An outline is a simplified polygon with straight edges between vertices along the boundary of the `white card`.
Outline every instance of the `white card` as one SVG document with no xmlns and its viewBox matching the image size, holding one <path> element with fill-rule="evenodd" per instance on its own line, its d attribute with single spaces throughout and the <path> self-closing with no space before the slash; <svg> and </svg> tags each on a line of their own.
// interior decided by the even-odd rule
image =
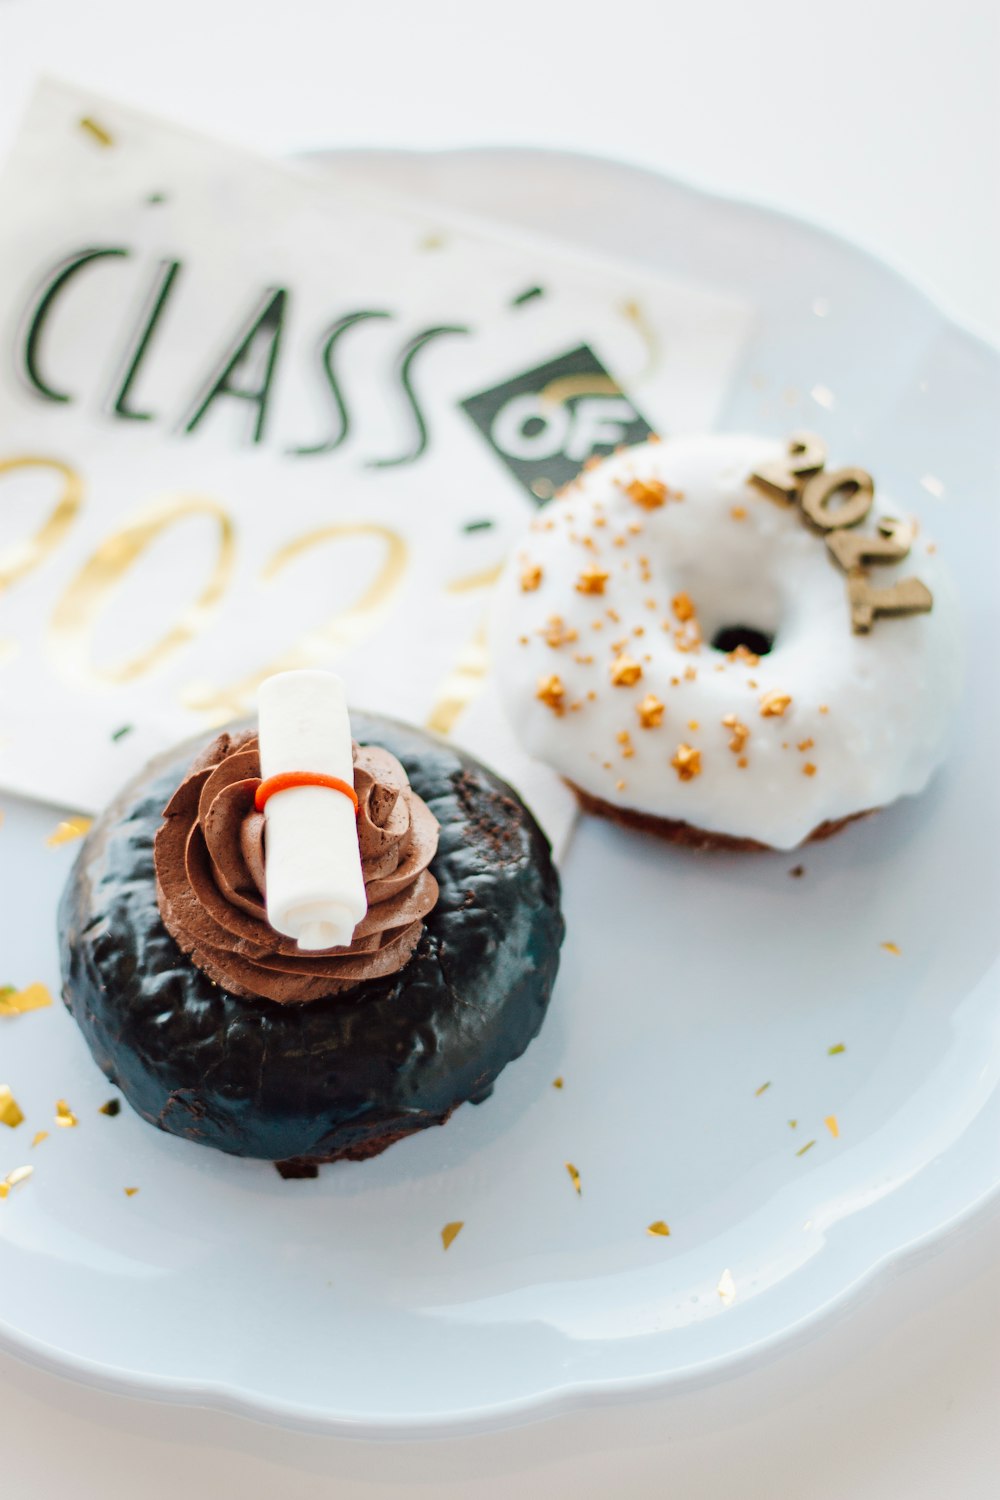
<svg viewBox="0 0 1000 1500">
<path fill-rule="evenodd" d="M 0 310 L 0 786 L 90 811 L 148 758 L 175 740 L 254 709 L 256 683 L 288 666 L 336 666 L 355 705 L 449 732 L 462 741 L 464 706 L 489 682 L 480 637 L 490 582 L 541 502 L 591 455 L 657 432 L 711 427 L 749 326 L 748 310 L 702 289 L 428 210 L 294 166 L 276 164 L 64 84 L 41 86 L 2 179 Z M 468 721 L 470 746 L 523 790 L 560 848 L 572 822 L 572 803 L 555 776 L 527 764 L 487 698 Z"/>
</svg>

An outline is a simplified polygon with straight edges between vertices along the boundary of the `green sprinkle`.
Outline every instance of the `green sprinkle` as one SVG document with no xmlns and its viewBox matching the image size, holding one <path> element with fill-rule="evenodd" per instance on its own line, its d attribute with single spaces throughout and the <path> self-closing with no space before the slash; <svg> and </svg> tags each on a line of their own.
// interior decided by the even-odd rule
<svg viewBox="0 0 1000 1500">
<path fill-rule="evenodd" d="M 489 519 L 480 519 L 465 523 L 462 529 L 466 533 L 471 533 L 493 529 L 495 522 Z"/>
<path fill-rule="evenodd" d="M 832 1056 L 844 1053 L 846 1050 L 845 1044 L 840 1043 L 830 1046 L 827 1050 L 829 1056 Z"/>
<path fill-rule="evenodd" d="M 537 285 L 526 290 L 512 299 L 511 306 L 522 306 L 528 302 L 544 295 L 544 288 Z"/>
<path fill-rule="evenodd" d="M 130 724 L 125 724 L 110 734 L 112 741 L 116 742 L 121 740 L 133 731 L 133 726 Z"/>
<path fill-rule="evenodd" d="M 755 1092 L 755 1097 L 759 1097 L 771 1087 L 771 1082 L 767 1081 L 758 1087 Z"/>
<path fill-rule="evenodd" d="M 797 1119 L 790 1119 L 788 1122 L 789 1127 L 793 1129 L 797 1128 L 798 1123 Z"/>
<path fill-rule="evenodd" d="M 816 1143 L 815 1138 L 805 1143 L 796 1153 L 798 1157 L 802 1156 L 812 1148 Z"/>
</svg>

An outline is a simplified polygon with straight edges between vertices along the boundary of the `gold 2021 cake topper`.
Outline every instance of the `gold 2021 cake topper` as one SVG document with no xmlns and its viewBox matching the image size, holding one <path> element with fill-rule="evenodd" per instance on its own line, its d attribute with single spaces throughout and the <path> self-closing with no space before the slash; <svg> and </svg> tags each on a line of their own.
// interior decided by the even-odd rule
<svg viewBox="0 0 1000 1500">
<path fill-rule="evenodd" d="M 903 616 L 932 610 L 933 594 L 919 579 L 909 576 L 881 589 L 872 586 L 867 571 L 868 566 L 894 564 L 908 557 L 915 536 L 913 525 L 887 516 L 876 523 L 876 535 L 860 534 L 853 530 L 867 518 L 874 502 L 874 481 L 868 472 L 855 466 L 826 471 L 826 444 L 817 435 L 797 432 L 789 439 L 786 455 L 753 471 L 748 481 L 770 498 L 797 505 L 804 522 L 823 535 L 829 552 L 846 574 L 853 632 L 868 633 L 879 616 Z"/>
</svg>

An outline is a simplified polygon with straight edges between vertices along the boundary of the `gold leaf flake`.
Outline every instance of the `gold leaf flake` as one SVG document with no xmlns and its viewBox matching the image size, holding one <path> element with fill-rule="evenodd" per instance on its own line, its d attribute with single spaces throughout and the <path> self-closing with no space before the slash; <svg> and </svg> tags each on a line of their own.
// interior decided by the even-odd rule
<svg viewBox="0 0 1000 1500">
<path fill-rule="evenodd" d="M 543 570 L 540 565 L 534 564 L 525 566 L 520 575 L 520 587 L 522 592 L 534 592 L 540 587 L 543 577 Z"/>
<path fill-rule="evenodd" d="M 125 1187 L 123 1191 L 127 1197 L 131 1197 L 138 1193 L 139 1188 L 135 1186 L 131 1187 Z M 455 1232 L 457 1233 L 457 1228 Z"/>
<path fill-rule="evenodd" d="M 893 941 L 883 941 L 880 945 L 883 950 L 895 956 L 901 956 L 901 950 L 897 944 Z"/>
<path fill-rule="evenodd" d="M 12 1188 L 25 1181 L 32 1175 L 34 1169 L 30 1164 L 13 1169 L 5 1178 L 0 1179 L 0 1199 L 6 1198 Z"/>
<path fill-rule="evenodd" d="M 736 1285 L 731 1271 L 727 1268 L 723 1272 L 716 1288 L 718 1296 L 725 1306 L 730 1306 L 736 1298 Z"/>
<path fill-rule="evenodd" d="M 836 1115 L 830 1115 L 824 1118 L 824 1123 L 832 1136 L 837 1139 L 840 1135 L 838 1121 Z"/>
<path fill-rule="evenodd" d="M 670 764 L 677 772 L 679 778 L 683 783 L 698 776 L 701 771 L 701 751 L 683 743 L 678 746 Z"/>
<path fill-rule="evenodd" d="M 92 826 L 92 818 L 78 816 L 60 822 L 56 828 L 46 840 L 47 847 L 56 847 L 84 836 Z"/>
<path fill-rule="evenodd" d="M 582 1195 L 582 1190 L 579 1170 L 572 1163 L 567 1161 L 565 1166 L 577 1195 Z"/>
<path fill-rule="evenodd" d="M 666 502 L 668 494 L 667 486 L 663 482 L 656 479 L 643 480 L 638 478 L 624 486 L 625 492 L 634 503 L 645 509 L 650 510 L 662 507 Z"/>
<path fill-rule="evenodd" d="M 36 1131 L 31 1143 L 32 1149 L 48 1138 L 49 1132 L 45 1130 Z"/>
<path fill-rule="evenodd" d="M 451 1221 L 444 1226 L 440 1232 L 444 1250 L 447 1251 L 464 1226 L 464 1221 Z"/>
<path fill-rule="evenodd" d="M 815 1139 L 811 1139 L 800 1148 L 797 1150 L 796 1155 L 800 1157 L 807 1153 L 816 1143 Z"/>
<path fill-rule="evenodd" d="M 9 1085 L 0 1084 L 0 1123 L 14 1129 L 23 1122 L 24 1116 L 17 1102 Z"/>
<path fill-rule="evenodd" d="M 99 1112 L 108 1117 L 115 1117 L 120 1113 L 121 1107 L 121 1101 L 117 1098 L 111 1098 L 99 1107 Z"/>
<path fill-rule="evenodd" d="M 77 1126 L 78 1120 L 66 1100 L 61 1099 L 56 1103 L 55 1123 L 61 1128 L 71 1128 Z"/>
<path fill-rule="evenodd" d="M 536 688 L 536 698 L 554 711 L 557 715 L 561 715 L 564 709 L 565 687 L 560 677 L 556 673 L 539 677 Z"/>
<path fill-rule="evenodd" d="M 101 146 L 107 148 L 114 144 L 114 138 L 108 130 L 92 117 L 84 116 L 78 122 L 79 128 L 91 136 Z"/>
<path fill-rule="evenodd" d="M 648 1235 L 656 1237 L 669 1237 L 670 1233 L 669 1227 L 662 1219 L 649 1224 L 646 1231 Z"/>
<path fill-rule="evenodd" d="M 6 987 L 0 991 L 0 1016 L 13 1016 L 48 1007 L 53 1004 L 52 996 L 47 987 L 39 982 L 28 985 L 24 990 L 19 991 L 12 987 Z"/>
<path fill-rule="evenodd" d="M 767 1081 L 758 1087 L 755 1091 L 755 1097 L 759 1097 L 771 1087 L 771 1082 Z"/>
<path fill-rule="evenodd" d="M 560 1075 L 554 1079 L 552 1085 L 554 1089 L 561 1090 L 564 1086 L 564 1078 Z"/>
<path fill-rule="evenodd" d="M 610 670 L 610 680 L 614 686 L 632 686 L 642 678 L 642 667 L 640 663 L 626 654 L 622 654 L 615 659 Z"/>
<path fill-rule="evenodd" d="M 828 1047 L 827 1052 L 829 1056 L 837 1055 L 845 1052 L 846 1050 L 845 1044 L 839 1043 Z"/>
<path fill-rule="evenodd" d="M 761 705 L 760 712 L 761 717 L 782 717 L 792 701 L 791 696 L 775 691 L 771 691 L 763 694 L 760 700 Z"/>
</svg>

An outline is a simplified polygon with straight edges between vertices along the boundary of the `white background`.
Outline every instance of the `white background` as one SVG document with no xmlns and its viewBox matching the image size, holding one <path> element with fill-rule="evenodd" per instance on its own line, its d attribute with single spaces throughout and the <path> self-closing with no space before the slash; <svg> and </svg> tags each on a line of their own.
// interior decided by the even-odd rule
<svg viewBox="0 0 1000 1500">
<path fill-rule="evenodd" d="M 991 0 L 726 0 L 505 1 L 495 5 L 439 0 L 169 0 L 0 0 L 0 150 L 6 146 L 37 73 L 55 72 L 274 153 L 322 145 L 544 144 L 621 157 L 714 189 L 778 206 L 853 238 L 908 273 L 964 324 L 1000 342 L 1000 8 Z M 975 1500 L 1000 1490 L 1000 1215 L 995 1214 L 900 1274 L 813 1342 L 711 1388 L 488 1438 L 382 1449 L 282 1433 L 218 1415 L 113 1399 L 0 1358 L 0 1468 L 5 1496 L 116 1500 L 188 1496 L 464 1497 L 661 1496 L 791 1500 L 937 1500 L 941 1494 Z"/>
</svg>

